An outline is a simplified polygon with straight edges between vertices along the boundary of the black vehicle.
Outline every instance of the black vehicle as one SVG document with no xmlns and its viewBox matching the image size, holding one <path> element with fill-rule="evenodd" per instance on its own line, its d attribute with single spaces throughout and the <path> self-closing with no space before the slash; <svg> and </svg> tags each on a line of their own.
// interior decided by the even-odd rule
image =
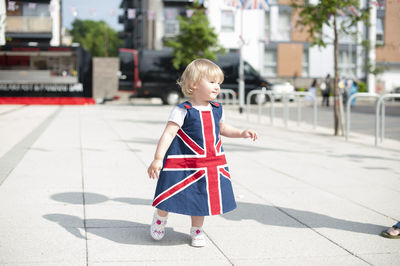
<svg viewBox="0 0 400 266">
<path fill-rule="evenodd" d="M 121 73 L 119 85 L 119 90 L 132 91 L 132 97 L 157 97 L 161 98 L 164 104 L 177 104 L 183 96 L 179 86 L 177 85 L 177 81 L 184 69 L 175 69 L 172 64 L 172 54 L 171 50 L 163 50 L 159 51 L 149 50 L 142 50 L 140 51 L 128 49 L 120 49 L 120 69 Z M 238 53 L 228 53 L 219 56 L 216 62 L 224 72 L 225 78 L 221 88 L 226 89 L 231 89 L 238 93 L 239 65 L 239 57 Z M 256 70 L 248 63 L 244 61 L 245 85 L 245 96 L 250 91 L 262 87 L 270 87 L 271 84 L 264 80 Z"/>
<path fill-rule="evenodd" d="M 400 87 L 398 87 L 394 89 L 392 93 L 399 94 L 400 94 Z M 398 98 L 393 99 L 396 101 L 400 101 L 400 99 Z"/>
</svg>

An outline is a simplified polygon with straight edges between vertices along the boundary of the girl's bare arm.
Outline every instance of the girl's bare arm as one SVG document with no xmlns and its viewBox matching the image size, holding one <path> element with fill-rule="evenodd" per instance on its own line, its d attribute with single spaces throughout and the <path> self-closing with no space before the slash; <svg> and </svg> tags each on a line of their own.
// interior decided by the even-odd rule
<svg viewBox="0 0 400 266">
<path fill-rule="evenodd" d="M 222 136 L 234 138 L 250 138 L 254 141 L 258 139 L 258 135 L 257 132 L 251 129 L 242 130 L 234 127 L 230 125 L 223 122 L 221 122 L 220 125 L 220 133 Z"/>
<path fill-rule="evenodd" d="M 159 178 L 159 173 L 162 167 L 163 159 L 167 151 L 176 135 L 178 130 L 180 129 L 179 125 L 173 122 L 169 121 L 166 126 L 162 135 L 158 143 L 156 151 L 154 157 L 154 159 L 148 168 L 147 173 L 148 171 L 149 178 Z"/>
</svg>

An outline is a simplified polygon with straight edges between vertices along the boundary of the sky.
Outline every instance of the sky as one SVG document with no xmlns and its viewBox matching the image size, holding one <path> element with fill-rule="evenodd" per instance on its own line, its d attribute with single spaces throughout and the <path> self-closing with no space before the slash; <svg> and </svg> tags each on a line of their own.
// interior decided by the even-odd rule
<svg viewBox="0 0 400 266">
<path fill-rule="evenodd" d="M 71 29 L 73 20 L 76 18 L 86 20 L 84 19 L 88 19 L 97 21 L 102 20 L 106 21 L 109 26 L 117 31 L 121 31 L 123 28 L 122 24 L 118 24 L 118 16 L 123 12 L 119 7 L 122 1 L 120 0 L 62 0 L 62 26 Z M 115 13 L 111 14 L 113 9 Z"/>
</svg>

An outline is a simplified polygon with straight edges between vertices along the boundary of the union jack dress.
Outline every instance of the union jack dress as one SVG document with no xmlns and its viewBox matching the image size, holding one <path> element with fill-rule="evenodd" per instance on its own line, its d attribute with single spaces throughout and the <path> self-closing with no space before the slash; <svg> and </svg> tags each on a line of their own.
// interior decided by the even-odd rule
<svg viewBox="0 0 400 266">
<path fill-rule="evenodd" d="M 170 212 L 194 216 L 203 216 L 216 215 L 228 212 L 236 208 L 236 204 L 232 187 L 229 171 L 221 141 L 219 123 L 222 116 L 222 105 L 216 102 L 211 102 L 212 107 L 212 111 L 200 111 L 195 108 L 189 102 L 185 102 L 177 106 L 187 110 L 183 124 L 171 144 L 164 158 L 163 167 L 160 173 L 153 202 L 152 205 L 159 209 Z"/>
</svg>

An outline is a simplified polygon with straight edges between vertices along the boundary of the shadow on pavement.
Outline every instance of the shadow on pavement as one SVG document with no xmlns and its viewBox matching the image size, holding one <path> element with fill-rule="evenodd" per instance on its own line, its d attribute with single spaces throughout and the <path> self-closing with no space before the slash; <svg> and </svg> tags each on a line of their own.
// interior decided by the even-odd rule
<svg viewBox="0 0 400 266">
<path fill-rule="evenodd" d="M 221 216 L 225 219 L 237 221 L 246 220 L 254 220 L 262 224 L 276 226 L 300 228 L 329 228 L 352 232 L 367 234 L 377 235 L 387 227 L 385 226 L 341 219 L 313 212 L 275 206 L 260 204 L 241 202 L 238 201 L 236 210 Z M 95 193 L 67 192 L 52 195 L 51 198 L 56 201 L 73 204 L 83 205 L 83 194 L 85 199 L 85 204 L 97 204 L 108 201 L 115 201 L 135 205 L 144 205 L 151 206 L 153 200 L 147 199 L 121 197 L 123 198 L 109 198 L 103 195 Z M 103 225 L 111 230 L 117 230 L 118 228 L 137 227 L 143 227 L 143 231 L 140 235 L 143 233 L 143 241 L 148 241 L 148 225 L 127 221 L 91 219 L 85 221 L 89 224 L 94 223 Z M 72 230 L 67 224 L 71 224 L 71 219 L 80 219 L 80 218 L 68 215 L 58 214 L 48 214 L 45 218 L 56 222 L 78 237 L 76 230 Z M 276 215 L 277 210 L 287 216 L 286 219 L 282 219 L 282 215 Z M 184 239 L 179 233 L 175 232 L 177 238 Z M 96 230 L 96 228 L 92 228 L 89 230 Z M 83 223 L 84 221 L 76 221 Z"/>
<path fill-rule="evenodd" d="M 235 211 L 222 215 L 225 219 L 237 221 L 244 220 L 254 220 L 260 223 L 267 225 L 302 228 L 308 227 L 316 229 L 319 228 L 329 228 L 374 235 L 379 235 L 382 230 L 386 229 L 386 226 L 340 219 L 326 215 L 313 212 L 275 206 L 251 203 L 237 202 L 237 208 Z M 292 218 L 290 219 L 282 219 L 281 215 L 277 216 L 276 213 L 277 210 Z"/>
<path fill-rule="evenodd" d="M 175 245 L 187 245 L 189 242 L 189 236 L 186 234 L 174 231 L 171 227 L 166 227 L 166 237 L 161 241 L 156 241 L 151 238 L 149 232 L 149 224 L 143 224 L 129 221 L 101 219 L 86 219 L 86 224 L 92 224 L 96 226 L 85 227 L 89 233 L 118 243 L 136 245 L 160 245 L 164 246 Z M 84 221 L 79 217 L 70 215 L 54 213 L 45 215 L 43 217 L 48 220 L 57 223 L 67 231 L 78 238 L 85 239 L 84 233 L 82 234 L 84 227 L 83 228 Z M 80 224 L 82 226 L 76 226 Z"/>
</svg>

